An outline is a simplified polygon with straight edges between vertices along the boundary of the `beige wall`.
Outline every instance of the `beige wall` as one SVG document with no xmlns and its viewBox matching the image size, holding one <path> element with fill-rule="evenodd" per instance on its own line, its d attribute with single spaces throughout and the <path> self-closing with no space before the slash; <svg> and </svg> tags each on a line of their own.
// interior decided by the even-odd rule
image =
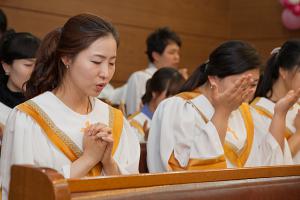
<svg viewBox="0 0 300 200">
<path fill-rule="evenodd" d="M 149 1 L 135 0 L 55 0 L 48 1 L 29 0 L 1 0 L 0 7 L 6 12 L 9 21 L 9 25 L 19 31 L 30 31 L 41 37 L 54 28 L 63 24 L 69 17 L 82 12 L 90 12 L 104 17 L 111 20 L 117 27 L 121 36 L 121 45 L 118 53 L 117 70 L 113 80 L 113 85 L 118 85 L 126 81 L 129 75 L 134 71 L 144 68 L 147 64 L 147 58 L 144 52 L 146 48 L 145 43 L 146 38 L 149 33 L 158 27 L 167 25 L 179 33 L 183 41 L 181 67 L 188 67 L 191 72 L 200 62 L 206 59 L 209 53 L 215 46 L 229 37 L 229 27 L 228 23 L 229 15 L 229 7 L 228 0 L 153 0 Z"/>
<path fill-rule="evenodd" d="M 179 33 L 183 41 L 181 67 L 188 67 L 190 72 L 199 64 L 207 59 L 208 54 L 219 44 L 223 41 L 229 39 L 239 39 L 246 40 L 254 44 L 259 50 L 265 59 L 267 58 L 271 49 L 277 46 L 287 39 L 300 36 L 300 31 L 293 32 L 285 29 L 281 24 L 280 16 L 282 9 L 277 0 L 166 0 L 65 0 L 53 0 L 49 1 L 29 0 L 1 0 L 0 6 L 7 14 L 10 26 L 14 28 L 18 31 L 29 31 L 41 37 L 54 28 L 63 25 L 67 18 L 76 14 L 84 12 L 90 12 L 104 17 L 112 21 L 117 27 L 121 36 L 121 45 L 118 52 L 117 71 L 113 79 L 113 85 L 119 85 L 124 83 L 132 72 L 145 67 L 147 63 L 147 58 L 144 52 L 146 48 L 145 43 L 146 38 L 149 33 L 158 27 L 167 25 Z"/>
<path fill-rule="evenodd" d="M 265 61 L 268 58 L 272 49 L 279 46 L 288 39 L 297 37 L 300 38 L 300 31 L 290 31 L 283 27 L 281 20 L 281 14 L 283 9 L 278 0 L 231 0 L 230 25 L 230 39 L 239 39 L 246 40 L 250 42 L 255 45 L 260 52 Z"/>
</svg>

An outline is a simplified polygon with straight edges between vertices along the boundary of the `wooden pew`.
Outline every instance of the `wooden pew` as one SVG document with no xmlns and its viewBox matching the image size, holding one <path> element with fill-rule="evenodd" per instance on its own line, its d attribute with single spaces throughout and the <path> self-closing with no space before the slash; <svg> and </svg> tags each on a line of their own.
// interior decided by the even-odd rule
<svg viewBox="0 0 300 200">
<path fill-rule="evenodd" d="M 128 199 L 132 200 L 141 199 L 163 199 L 167 200 L 200 199 L 216 199 L 220 200 L 227 199 L 239 199 L 243 200 L 258 199 L 300 199 L 300 166 L 287 166 L 233 169 L 181 172 L 154 174 L 146 174 L 86 179 L 65 179 L 58 173 L 54 170 L 46 168 L 37 168 L 32 166 L 14 165 L 11 172 L 12 176 L 9 194 L 9 199 L 20 200 L 36 199 L 51 200 L 67 200 L 71 199 L 75 200 L 92 199 L 90 200 L 111 199 L 119 200 Z"/>
<path fill-rule="evenodd" d="M 140 155 L 139 168 L 139 172 L 142 173 L 148 173 L 149 171 L 148 172 L 147 161 L 147 143 L 140 143 Z"/>
</svg>

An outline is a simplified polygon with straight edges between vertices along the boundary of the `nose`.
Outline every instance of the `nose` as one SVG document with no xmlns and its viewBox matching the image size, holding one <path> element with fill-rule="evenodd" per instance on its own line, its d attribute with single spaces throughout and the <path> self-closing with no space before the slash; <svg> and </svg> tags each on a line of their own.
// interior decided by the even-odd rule
<svg viewBox="0 0 300 200">
<path fill-rule="evenodd" d="M 108 63 L 104 63 L 100 66 L 100 70 L 99 74 L 100 78 L 104 80 L 108 79 L 109 75 L 109 68 Z"/>
<path fill-rule="evenodd" d="M 175 53 L 174 59 L 178 62 L 179 62 L 180 58 L 180 54 L 179 53 Z"/>
</svg>

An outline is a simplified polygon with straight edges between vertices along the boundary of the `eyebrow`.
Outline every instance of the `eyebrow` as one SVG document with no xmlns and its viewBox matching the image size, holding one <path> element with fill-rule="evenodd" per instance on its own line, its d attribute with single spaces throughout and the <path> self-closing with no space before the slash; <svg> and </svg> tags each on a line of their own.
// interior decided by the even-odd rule
<svg viewBox="0 0 300 200">
<path fill-rule="evenodd" d="M 93 56 L 99 57 L 103 59 L 103 58 L 107 58 L 106 57 L 100 54 L 94 54 Z M 109 59 L 113 59 L 117 57 L 115 56 L 114 56 Z"/>
<path fill-rule="evenodd" d="M 25 59 L 31 62 L 37 61 L 36 60 L 36 58 L 28 58 L 30 59 Z"/>
</svg>

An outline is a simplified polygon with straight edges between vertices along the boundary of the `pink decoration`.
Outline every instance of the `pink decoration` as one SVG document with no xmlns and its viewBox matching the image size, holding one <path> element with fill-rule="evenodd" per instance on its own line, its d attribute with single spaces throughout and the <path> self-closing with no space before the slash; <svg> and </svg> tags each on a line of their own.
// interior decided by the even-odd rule
<svg viewBox="0 0 300 200">
<path fill-rule="evenodd" d="M 290 10 L 296 15 L 299 16 L 300 14 L 300 4 L 296 5 Z"/>
<path fill-rule="evenodd" d="M 300 27 L 300 16 L 297 16 L 293 14 L 293 12 L 288 9 L 284 9 L 283 13 L 282 14 L 282 19 L 283 25 L 287 28 L 291 30 L 299 29 Z"/>
</svg>

